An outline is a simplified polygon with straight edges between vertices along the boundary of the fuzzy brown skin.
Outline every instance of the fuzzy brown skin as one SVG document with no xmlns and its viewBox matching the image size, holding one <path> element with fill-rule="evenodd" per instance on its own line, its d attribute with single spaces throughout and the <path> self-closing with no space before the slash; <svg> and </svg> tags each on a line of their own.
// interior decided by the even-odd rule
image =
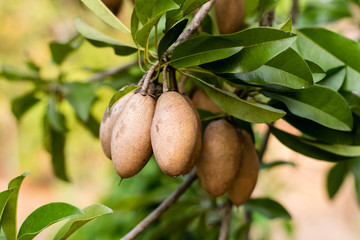
<svg viewBox="0 0 360 240">
<path fill-rule="evenodd" d="M 222 34 L 230 34 L 236 32 L 240 30 L 244 22 L 245 8 L 244 4 L 244 0 L 216 0 L 215 5 L 215 12 L 218 25 L 219 32 Z"/>
<path fill-rule="evenodd" d="M 214 197 L 222 196 L 226 192 L 236 175 L 240 162 L 241 149 L 239 147 L 240 143 L 235 127 L 223 119 L 219 119 L 210 123 L 205 130 L 203 138 L 203 144 L 200 157 L 196 165 L 198 175 L 202 186 L 207 193 Z"/>
<path fill-rule="evenodd" d="M 101 144 L 103 151 L 108 158 L 111 159 L 111 137 L 112 133 L 115 123 L 124 107 L 127 102 L 134 94 L 134 92 L 130 92 L 117 101 L 111 108 L 109 113 L 108 114 L 107 109 L 104 114 L 100 125 L 100 129 L 99 136 Z"/>
<path fill-rule="evenodd" d="M 196 89 L 192 95 L 192 101 L 195 107 L 209 111 L 213 113 L 218 113 L 223 111 L 208 97 L 203 89 L 199 88 L 200 89 Z"/>
<path fill-rule="evenodd" d="M 155 108 L 155 100 L 149 96 L 143 96 L 139 93 L 137 93 L 128 101 L 115 124 L 112 135 L 111 144 L 111 149 L 112 161 L 115 169 L 119 176 L 123 178 L 128 178 L 135 175 L 146 165 L 152 154 L 150 134 L 150 130 Z"/>
<path fill-rule="evenodd" d="M 240 165 L 236 176 L 229 188 L 228 193 L 230 199 L 234 204 L 238 206 L 243 204 L 247 202 L 251 195 L 254 189 L 257 182 L 258 175 L 259 169 L 259 159 L 254 145 L 251 136 L 244 130 L 239 130 L 238 132 L 241 143 L 243 150 L 241 157 Z"/>
<path fill-rule="evenodd" d="M 157 102 L 156 108 L 151 129 L 151 141 L 155 157 L 158 164 L 164 173 L 170 176 L 177 176 L 187 174 L 193 168 L 195 163 L 193 154 L 198 142 L 198 135 L 200 127 L 198 123 L 197 117 L 193 109 L 184 97 L 180 94 L 176 92 L 166 92 L 161 95 Z"/>
</svg>

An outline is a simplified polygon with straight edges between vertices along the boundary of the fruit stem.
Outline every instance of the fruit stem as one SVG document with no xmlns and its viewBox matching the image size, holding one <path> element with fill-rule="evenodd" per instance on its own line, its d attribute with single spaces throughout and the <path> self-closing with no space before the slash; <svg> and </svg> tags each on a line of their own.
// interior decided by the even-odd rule
<svg viewBox="0 0 360 240">
<path fill-rule="evenodd" d="M 221 226 L 219 238 L 217 239 L 222 240 L 226 240 L 230 225 L 231 221 L 232 207 L 232 202 L 229 200 L 228 199 L 224 207 L 225 211 Z"/>
<path fill-rule="evenodd" d="M 167 92 L 168 90 L 168 79 L 167 77 L 168 65 L 165 65 L 163 68 L 163 74 L 162 78 L 163 86 L 163 93 Z"/>
<path fill-rule="evenodd" d="M 152 77 L 154 73 L 156 68 L 157 68 L 159 64 L 158 60 L 147 72 L 145 76 L 144 82 L 141 89 L 141 93 L 144 97 L 147 93 L 147 91 Z"/>
<path fill-rule="evenodd" d="M 169 75 L 170 89 L 171 91 L 175 91 L 178 92 L 178 87 L 176 77 L 176 73 L 174 68 L 170 66 L 169 67 Z"/>
<path fill-rule="evenodd" d="M 165 200 L 152 212 L 120 240 L 130 240 L 134 239 L 142 232 L 152 223 L 158 218 L 171 206 L 176 202 L 179 198 L 191 185 L 197 178 L 196 170 L 193 170 L 189 175 L 187 179 Z"/>
</svg>

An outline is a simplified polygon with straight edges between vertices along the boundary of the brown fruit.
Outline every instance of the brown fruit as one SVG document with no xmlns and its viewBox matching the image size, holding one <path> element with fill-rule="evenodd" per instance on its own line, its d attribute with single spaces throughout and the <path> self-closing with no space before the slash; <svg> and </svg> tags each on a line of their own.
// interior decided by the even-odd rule
<svg viewBox="0 0 360 240">
<path fill-rule="evenodd" d="M 151 130 L 151 141 L 156 161 L 163 172 L 170 176 L 177 176 L 187 174 L 194 166 L 195 159 L 198 151 L 199 132 L 200 126 L 196 115 L 192 107 L 182 95 L 176 92 L 166 92 L 161 95 L 157 102 Z"/>
<path fill-rule="evenodd" d="M 222 112 L 222 110 L 208 97 L 203 89 L 199 88 L 200 89 L 196 89 L 192 95 L 192 101 L 195 107 L 198 108 L 210 111 L 210 112 L 217 113 Z"/>
<path fill-rule="evenodd" d="M 244 0 L 217 0 L 215 3 L 215 11 L 219 32 L 222 34 L 228 34 L 236 32 L 240 30 L 244 22 L 245 9 L 244 6 Z"/>
<path fill-rule="evenodd" d="M 242 152 L 240 165 L 237 174 L 228 191 L 229 197 L 234 204 L 238 206 L 243 204 L 248 201 L 249 198 L 255 187 L 257 181 L 259 169 L 259 161 L 257 153 L 251 137 L 245 130 L 241 130 L 238 132 L 241 143 L 243 151 Z"/>
<path fill-rule="evenodd" d="M 149 96 L 143 96 L 139 93 L 137 93 L 127 102 L 114 126 L 111 142 L 111 152 L 113 165 L 117 173 L 123 178 L 128 178 L 133 176 L 139 172 L 146 164 L 150 158 L 152 154 L 150 135 L 150 130 L 155 108 L 155 100 Z"/>
<path fill-rule="evenodd" d="M 223 119 L 220 119 L 212 122 L 206 127 L 203 138 L 203 144 L 199 160 L 196 165 L 199 178 L 202 186 L 207 193 L 214 197 L 217 197 L 225 193 L 234 179 L 240 163 L 241 148 L 239 148 L 240 142 L 235 127 Z"/>
<path fill-rule="evenodd" d="M 110 114 L 109 112 L 108 114 L 107 109 L 104 114 L 100 125 L 100 129 L 99 136 L 101 144 L 103 151 L 108 158 L 111 159 L 111 137 L 112 133 L 115 123 L 124 107 L 127 102 L 134 94 L 134 92 L 132 92 L 127 94 L 120 99 L 115 103 L 113 105 L 110 110 Z"/>
</svg>

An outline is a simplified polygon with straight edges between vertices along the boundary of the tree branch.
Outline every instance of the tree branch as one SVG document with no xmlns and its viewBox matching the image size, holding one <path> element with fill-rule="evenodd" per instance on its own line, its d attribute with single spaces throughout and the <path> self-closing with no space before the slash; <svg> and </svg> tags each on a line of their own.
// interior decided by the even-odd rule
<svg viewBox="0 0 360 240">
<path fill-rule="evenodd" d="M 263 158 L 268 145 L 268 141 L 270 136 L 270 128 L 268 125 L 268 128 L 265 134 L 264 135 L 263 141 L 262 141 L 258 156 L 259 156 L 259 162 L 261 163 L 263 162 Z M 248 210 L 246 210 L 245 213 L 245 219 L 246 223 L 249 223 L 249 227 L 244 239 L 247 240 L 249 240 L 250 228 L 251 228 L 252 216 L 252 212 Z"/>
<path fill-rule="evenodd" d="M 181 184 L 177 190 L 176 190 L 165 200 L 152 212 L 136 226 L 120 240 L 130 240 L 134 239 L 142 232 L 153 222 L 158 218 L 172 205 L 176 202 L 181 195 L 185 192 L 187 188 L 189 188 L 193 182 L 197 179 L 197 175 L 195 170 L 193 170 L 189 175 L 187 179 Z"/>
<path fill-rule="evenodd" d="M 263 17 L 260 23 L 260 26 L 267 26 L 272 27 L 275 16 L 275 11 L 274 9 L 272 10 L 267 14 Z"/>
<path fill-rule="evenodd" d="M 293 0 L 293 3 L 291 11 L 291 15 L 293 24 L 296 24 L 299 11 L 299 5 L 298 0 Z"/>
<path fill-rule="evenodd" d="M 178 38 L 172 47 L 166 51 L 165 55 L 166 55 L 173 51 L 178 45 L 192 37 L 192 36 L 197 30 L 206 16 L 209 11 L 215 2 L 215 0 L 210 0 L 201 7 L 185 30 L 182 33 Z"/>
<path fill-rule="evenodd" d="M 228 233 L 231 220 L 232 208 L 232 202 L 229 200 L 227 200 L 226 204 L 224 208 L 225 208 L 225 213 L 222 222 L 221 226 L 220 233 L 218 240 L 226 240 L 227 238 Z"/>
</svg>

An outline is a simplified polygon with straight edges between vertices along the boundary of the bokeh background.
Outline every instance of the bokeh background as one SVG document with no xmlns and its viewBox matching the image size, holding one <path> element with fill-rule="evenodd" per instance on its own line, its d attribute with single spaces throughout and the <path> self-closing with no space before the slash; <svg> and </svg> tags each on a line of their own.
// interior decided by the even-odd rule
<svg viewBox="0 0 360 240">
<path fill-rule="evenodd" d="M 92 135 L 77 121 L 72 108 L 65 104 L 60 107 L 69 116 L 68 123 L 70 130 L 67 135 L 66 152 L 67 171 L 72 182 L 68 183 L 56 178 L 53 174 L 49 155 L 43 147 L 42 116 L 47 104 L 43 103 L 38 104 L 25 114 L 21 121 L 17 122 L 11 111 L 11 101 L 31 89 L 31 84 L 22 82 L 10 82 L 0 76 L 0 190 L 5 190 L 10 179 L 26 171 L 32 172 L 25 180 L 20 193 L 18 214 L 19 224 L 34 210 L 40 206 L 50 202 L 67 202 L 82 208 L 94 203 L 101 202 L 117 211 L 111 216 L 104 216 L 84 226 L 72 239 L 118 239 L 134 226 L 154 206 L 146 205 L 144 212 L 137 209 L 133 201 L 144 202 L 152 198 L 151 205 L 157 203 L 178 186 L 182 179 L 171 179 L 160 173 L 153 158 L 139 175 L 118 185 L 119 178 L 102 152 L 99 140 Z M 255 224 L 251 233 L 252 239 L 290 239 L 309 240 L 316 239 L 339 240 L 354 240 L 360 238 L 360 213 L 353 187 L 353 179 L 349 177 L 333 201 L 329 200 L 326 191 L 326 175 L 332 164 L 307 158 L 292 151 L 283 146 L 274 138 L 270 137 L 269 148 L 264 158 L 265 163 L 276 160 L 293 161 L 296 166 L 283 166 L 261 172 L 254 196 L 265 196 L 274 198 L 285 206 L 292 216 L 292 221 L 275 220 L 270 221 L 259 215 L 255 215 Z M 25 67 L 25 62 L 30 59 L 41 67 L 41 75 L 50 78 L 58 73 L 58 67 L 52 62 L 48 45 L 50 41 L 66 41 L 76 33 L 73 23 L 75 17 L 82 16 L 86 21 L 108 33 L 113 34 L 110 29 L 76 0 L 15 0 L 11 1 L 0 1 L 0 65 L 9 64 L 21 68 Z M 300 13 L 298 25 L 319 25 L 343 34 L 357 41 L 360 39 L 360 7 L 348 0 L 300 0 Z M 134 62 L 135 57 L 117 57 L 109 48 L 95 48 L 85 41 L 80 48 L 65 61 L 60 70 L 68 73 L 67 78 L 78 81 L 87 81 L 92 73 L 86 69 L 105 69 Z M 96 93 L 98 100 L 91 111 L 99 122 L 109 100 L 114 92 L 112 88 L 104 86 L 97 89 Z M 291 0 L 279 0 L 276 10 L 276 24 L 286 20 L 291 8 Z M 119 17 L 125 24 L 129 25 L 132 3 L 126 0 Z M 41 234 L 35 239 L 50 239 L 54 232 L 60 225 L 57 224 Z M 297 133 L 291 127 L 281 120 L 278 127 Z M 267 128 L 260 124 L 255 126 L 258 136 Z M 243 213 L 240 208 L 232 224 L 235 225 Z M 153 188 L 151 194 L 141 194 Z"/>
</svg>

